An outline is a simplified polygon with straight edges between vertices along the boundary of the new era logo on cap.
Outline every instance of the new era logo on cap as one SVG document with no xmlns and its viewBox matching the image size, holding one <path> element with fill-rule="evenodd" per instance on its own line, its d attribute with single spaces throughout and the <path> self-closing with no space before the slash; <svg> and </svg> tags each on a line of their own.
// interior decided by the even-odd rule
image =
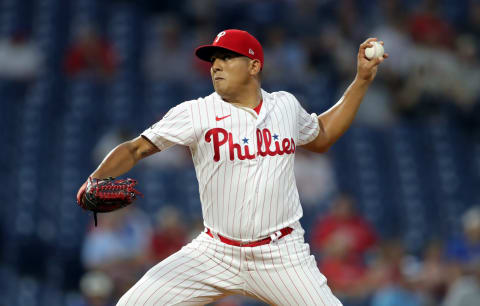
<svg viewBox="0 0 480 306">
<path fill-rule="evenodd" d="M 245 31 L 232 29 L 219 32 L 211 45 L 204 45 L 199 47 L 195 50 L 195 54 L 201 59 L 210 62 L 211 57 L 218 48 L 229 50 L 250 58 L 259 60 L 263 69 L 264 58 L 262 46 L 255 37 Z"/>
</svg>

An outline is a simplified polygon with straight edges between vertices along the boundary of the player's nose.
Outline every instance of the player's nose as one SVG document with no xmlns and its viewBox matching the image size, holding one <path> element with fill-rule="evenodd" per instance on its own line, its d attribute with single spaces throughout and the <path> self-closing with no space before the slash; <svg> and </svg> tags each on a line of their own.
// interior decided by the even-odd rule
<svg viewBox="0 0 480 306">
<path fill-rule="evenodd" d="M 212 69 L 214 72 L 219 71 L 221 71 L 222 70 L 223 62 L 222 60 L 217 58 L 216 60 L 215 58 L 212 64 Z"/>
</svg>

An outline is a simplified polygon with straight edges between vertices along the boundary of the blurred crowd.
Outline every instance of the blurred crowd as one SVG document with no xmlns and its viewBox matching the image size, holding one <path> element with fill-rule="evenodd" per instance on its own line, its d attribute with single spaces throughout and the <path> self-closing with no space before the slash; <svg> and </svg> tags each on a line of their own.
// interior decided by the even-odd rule
<svg viewBox="0 0 480 306">
<path fill-rule="evenodd" d="M 138 71 L 145 83 L 179 82 L 187 84 L 209 81 L 209 65 L 193 57 L 193 50 L 197 45 L 210 43 L 219 31 L 226 28 L 239 28 L 251 31 L 263 44 L 265 55 L 265 66 L 262 77 L 264 86 L 273 90 L 301 88 L 319 101 L 302 101 L 306 108 L 318 113 L 335 102 L 355 75 L 357 50 L 360 43 L 372 35 L 383 41 L 390 58 L 384 62 L 358 113 L 357 122 L 381 128 L 402 119 L 414 120 L 455 121 L 473 141 L 480 141 L 480 1 L 476 0 L 380 0 L 376 1 L 356 0 L 229 0 L 143 1 L 111 0 L 108 5 L 128 4 L 142 10 L 153 38 L 142 47 L 138 62 Z M 337 184 L 330 157 L 312 155 L 298 150 L 296 164 L 297 182 L 307 217 L 310 212 L 316 213 L 306 224 L 307 237 L 322 272 L 327 276 L 329 285 L 346 306 L 434 306 L 475 306 L 480 299 L 480 206 L 471 205 L 464 213 L 458 235 L 434 237 L 420 252 L 410 252 L 400 237 L 384 237 L 381 228 L 375 228 L 356 205 L 355 195 L 344 191 Z M 82 304 L 96 306 L 111 305 L 151 267 L 186 244 L 203 229 L 201 215 L 196 219 L 184 218 L 180 203 L 162 204 L 155 215 L 147 214 L 135 205 L 111 214 L 103 214 L 97 229 L 91 224 L 87 230 L 80 256 L 84 272 L 79 281 L 79 289 L 85 298 Z M 102 24 L 83 25 L 67 44 L 58 68 L 65 79 L 89 78 L 106 87 L 121 72 L 124 59 L 102 29 Z M 19 90 L 23 90 L 44 73 L 48 64 L 41 49 L 30 35 L 28 29 L 18 28 L 0 41 L 0 78 L 19 84 Z M 192 166 L 187 153 L 175 147 L 147 159 L 142 166 L 162 170 L 172 166 L 177 172 Z M 92 152 L 92 158 L 97 163 L 117 144 L 135 135 L 119 127 L 105 134 Z M 220 301 L 215 305 L 242 305 L 255 302 L 236 297 Z"/>
</svg>

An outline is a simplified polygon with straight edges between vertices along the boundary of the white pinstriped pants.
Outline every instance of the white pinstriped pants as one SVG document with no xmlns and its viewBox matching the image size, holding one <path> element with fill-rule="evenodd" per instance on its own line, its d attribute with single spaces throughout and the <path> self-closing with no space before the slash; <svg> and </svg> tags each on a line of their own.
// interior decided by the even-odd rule
<svg viewBox="0 0 480 306">
<path fill-rule="evenodd" d="M 206 234 L 202 233 L 190 243 L 177 252 L 150 269 L 119 301 L 117 305 L 205 305 L 226 296 L 236 294 L 250 296 L 272 305 L 342 305 L 338 299 L 333 295 L 326 283 L 326 279 L 319 271 L 314 258 L 310 253 L 308 244 L 304 243 L 303 236 L 304 232 L 297 221 L 292 233 L 271 244 L 254 247 L 237 247 L 228 245 L 210 237 Z"/>
</svg>

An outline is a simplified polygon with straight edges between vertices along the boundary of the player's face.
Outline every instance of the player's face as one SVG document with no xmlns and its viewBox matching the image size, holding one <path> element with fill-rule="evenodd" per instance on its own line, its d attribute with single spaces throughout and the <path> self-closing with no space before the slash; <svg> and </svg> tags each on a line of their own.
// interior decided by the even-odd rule
<svg viewBox="0 0 480 306">
<path fill-rule="evenodd" d="M 249 82 L 251 66 L 249 58 L 227 50 L 220 50 L 215 52 L 211 59 L 212 65 L 210 70 L 213 84 L 215 90 L 221 97 L 228 97 L 238 92 L 245 85 Z"/>
</svg>

